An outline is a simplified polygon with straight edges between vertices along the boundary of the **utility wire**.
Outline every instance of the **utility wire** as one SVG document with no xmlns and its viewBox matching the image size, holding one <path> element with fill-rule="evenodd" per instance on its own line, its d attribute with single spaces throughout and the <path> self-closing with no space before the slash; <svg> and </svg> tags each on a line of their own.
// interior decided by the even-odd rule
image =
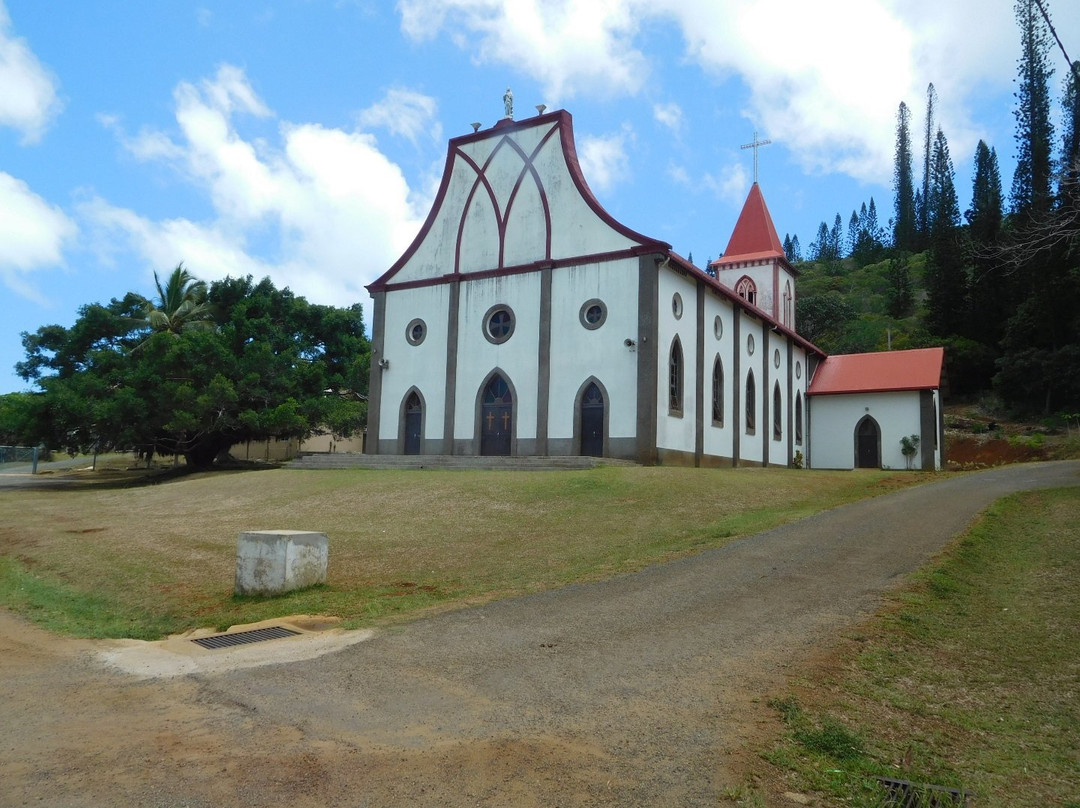
<svg viewBox="0 0 1080 808">
<path fill-rule="evenodd" d="M 1079 83 L 1080 81 L 1080 64 L 1074 62 L 1070 59 L 1068 54 L 1050 19 L 1049 15 L 1044 5 L 1043 0 L 1034 0 L 1050 30 L 1074 76 Z"/>
</svg>

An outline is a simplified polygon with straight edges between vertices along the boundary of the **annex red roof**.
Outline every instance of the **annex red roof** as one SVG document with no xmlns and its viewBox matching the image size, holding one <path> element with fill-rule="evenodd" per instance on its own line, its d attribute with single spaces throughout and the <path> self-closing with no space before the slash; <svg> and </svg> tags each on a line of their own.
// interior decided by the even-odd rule
<svg viewBox="0 0 1080 808">
<path fill-rule="evenodd" d="M 734 261 L 755 260 L 765 258 L 786 257 L 782 244 L 778 236 L 758 183 L 754 182 L 751 188 L 726 249 L 722 257 L 716 260 L 714 264 L 730 263 Z"/>
<path fill-rule="evenodd" d="M 931 348 L 843 355 L 833 355 L 826 358 L 817 369 L 807 393 L 809 395 L 905 391 L 939 388 L 941 382 L 945 350 L 941 347 Z"/>
</svg>

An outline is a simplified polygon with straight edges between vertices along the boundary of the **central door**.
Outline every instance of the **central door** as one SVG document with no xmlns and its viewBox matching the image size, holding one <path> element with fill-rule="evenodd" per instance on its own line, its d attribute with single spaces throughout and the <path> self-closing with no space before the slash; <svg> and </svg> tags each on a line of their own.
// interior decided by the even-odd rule
<svg viewBox="0 0 1080 808">
<path fill-rule="evenodd" d="M 414 390 L 405 401 L 404 438 L 404 455 L 419 455 L 421 450 L 422 414 L 422 404 L 417 394 Z"/>
<path fill-rule="evenodd" d="M 513 424 L 513 397 L 508 384 L 500 374 L 494 374 L 483 393 L 481 416 L 481 455 L 510 455 Z"/>
<path fill-rule="evenodd" d="M 581 455 L 586 456 L 602 457 L 604 450 L 604 397 L 595 382 L 590 384 L 583 394 L 581 402 Z"/>
<path fill-rule="evenodd" d="M 856 433 L 856 455 L 858 468 L 880 468 L 881 464 L 879 447 L 880 443 L 880 435 L 878 425 L 874 419 L 868 416 L 860 421 Z"/>
</svg>

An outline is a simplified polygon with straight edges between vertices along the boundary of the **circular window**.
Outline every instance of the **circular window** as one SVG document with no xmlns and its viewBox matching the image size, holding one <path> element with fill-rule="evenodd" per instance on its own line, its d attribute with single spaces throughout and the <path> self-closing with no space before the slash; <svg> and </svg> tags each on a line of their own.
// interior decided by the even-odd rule
<svg viewBox="0 0 1080 808">
<path fill-rule="evenodd" d="M 603 302 L 598 299 L 592 299 L 585 302 L 582 306 L 579 312 L 579 318 L 581 323 L 586 329 L 593 330 L 600 328 L 606 320 L 607 313 L 607 309 Z"/>
<path fill-rule="evenodd" d="M 672 300 L 672 310 L 676 319 L 681 319 L 683 312 L 683 302 L 680 293 L 674 293 Z"/>
<path fill-rule="evenodd" d="M 752 356 L 755 350 L 755 342 L 753 334 L 748 334 L 746 346 L 748 354 Z"/>
<path fill-rule="evenodd" d="M 723 321 L 718 314 L 714 319 L 714 334 L 717 340 L 722 339 L 723 331 Z"/>
<path fill-rule="evenodd" d="M 795 368 L 795 372 L 796 378 L 801 378 L 802 371 L 801 368 L 801 362 L 796 362 Z"/>
<path fill-rule="evenodd" d="M 774 353 L 773 363 L 775 368 L 779 368 L 781 363 L 781 356 L 778 348 Z"/>
<path fill-rule="evenodd" d="M 421 319 L 418 318 L 411 321 L 406 328 L 406 339 L 412 345 L 418 345 L 422 343 L 426 336 L 426 323 Z"/>
<path fill-rule="evenodd" d="M 515 319 L 512 310 L 504 304 L 497 304 L 489 309 L 484 318 L 484 334 L 488 341 L 494 344 L 500 344 L 506 341 L 512 336 L 515 326 Z"/>
</svg>

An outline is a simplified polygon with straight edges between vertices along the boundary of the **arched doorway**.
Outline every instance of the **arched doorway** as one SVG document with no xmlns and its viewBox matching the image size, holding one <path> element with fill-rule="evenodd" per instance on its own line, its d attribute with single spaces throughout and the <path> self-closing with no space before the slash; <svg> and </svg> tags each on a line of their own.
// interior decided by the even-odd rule
<svg viewBox="0 0 1080 808">
<path fill-rule="evenodd" d="M 597 384 L 592 381 L 585 390 L 582 396 L 580 406 L 581 441 L 580 452 L 582 456 L 602 457 L 604 453 L 604 414 L 605 403 L 603 395 Z"/>
<path fill-rule="evenodd" d="M 878 425 L 872 417 L 866 415 L 858 424 L 855 431 L 856 468 L 881 468 L 880 443 L 880 430 Z"/>
<path fill-rule="evenodd" d="M 404 420 L 403 453 L 407 455 L 417 455 L 421 453 L 422 433 L 422 420 L 423 408 L 421 400 L 417 392 L 413 390 L 408 395 L 404 404 Z"/>
<path fill-rule="evenodd" d="M 500 374 L 495 373 L 483 391 L 481 409 L 481 440 L 480 455 L 511 455 L 511 437 L 513 433 L 513 395 L 507 382 Z"/>
</svg>

